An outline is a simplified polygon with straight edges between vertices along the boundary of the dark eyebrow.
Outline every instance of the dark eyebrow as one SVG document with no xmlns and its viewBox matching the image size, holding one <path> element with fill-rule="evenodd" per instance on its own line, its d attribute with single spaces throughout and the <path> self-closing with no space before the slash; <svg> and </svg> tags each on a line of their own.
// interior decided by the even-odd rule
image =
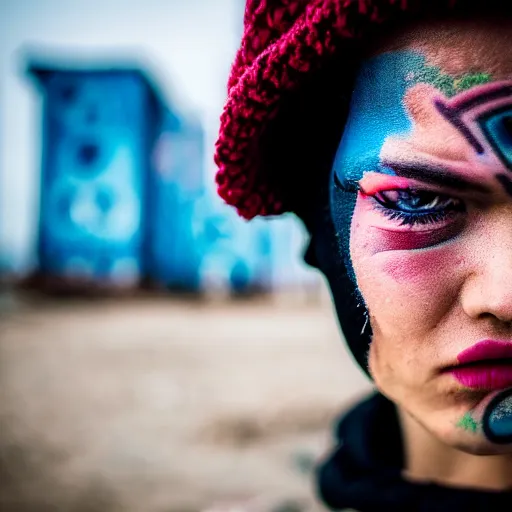
<svg viewBox="0 0 512 512">
<path fill-rule="evenodd" d="M 461 191 L 471 191 L 486 194 L 491 194 L 492 190 L 479 182 L 455 175 L 444 168 L 433 166 L 429 164 L 388 162 L 381 164 L 393 170 L 397 176 L 421 181 L 425 183 L 442 186 Z"/>
</svg>

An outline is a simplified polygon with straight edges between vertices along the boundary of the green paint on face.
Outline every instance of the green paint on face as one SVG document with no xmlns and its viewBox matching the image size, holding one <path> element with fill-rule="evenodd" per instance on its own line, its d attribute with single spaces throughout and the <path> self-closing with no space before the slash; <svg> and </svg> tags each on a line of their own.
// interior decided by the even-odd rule
<svg viewBox="0 0 512 512">
<path fill-rule="evenodd" d="M 466 75 L 454 81 L 454 90 L 455 94 L 464 91 L 468 90 L 476 86 L 481 85 L 488 83 L 492 81 L 491 75 L 483 73 L 473 74 Z"/>
<path fill-rule="evenodd" d="M 469 412 L 463 416 L 457 424 L 457 427 L 472 433 L 476 433 L 478 429 L 478 424 L 474 418 L 473 418 Z"/>
<path fill-rule="evenodd" d="M 443 73 L 438 67 L 425 65 L 421 70 L 414 72 L 411 78 L 411 85 L 419 83 L 426 83 L 434 86 L 449 98 L 454 96 L 459 93 L 470 89 L 475 86 L 484 84 L 492 81 L 491 75 L 484 73 L 469 73 L 456 77 Z"/>
</svg>

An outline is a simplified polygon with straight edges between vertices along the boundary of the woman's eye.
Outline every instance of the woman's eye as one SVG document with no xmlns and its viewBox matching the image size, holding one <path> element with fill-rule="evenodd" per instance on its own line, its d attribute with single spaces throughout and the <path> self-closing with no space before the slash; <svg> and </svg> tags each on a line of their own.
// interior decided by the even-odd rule
<svg viewBox="0 0 512 512">
<path fill-rule="evenodd" d="M 377 204 L 378 209 L 386 216 L 391 219 L 398 222 L 402 225 L 427 224 L 434 224 L 444 221 L 449 216 L 457 212 L 461 212 L 465 211 L 465 205 L 461 200 L 435 192 L 426 190 L 417 190 L 409 189 L 407 190 L 395 190 L 383 191 L 376 193 L 373 197 Z"/>
<path fill-rule="evenodd" d="M 413 190 L 392 190 L 377 193 L 374 197 L 381 205 L 394 210 L 413 213 L 414 212 L 428 212 L 457 209 L 463 204 L 460 200 L 434 192 L 429 191 Z"/>
</svg>

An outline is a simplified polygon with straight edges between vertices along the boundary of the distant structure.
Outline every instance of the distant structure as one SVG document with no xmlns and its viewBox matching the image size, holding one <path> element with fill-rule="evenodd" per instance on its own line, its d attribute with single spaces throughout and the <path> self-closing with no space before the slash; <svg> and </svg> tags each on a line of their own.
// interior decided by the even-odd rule
<svg viewBox="0 0 512 512">
<path fill-rule="evenodd" d="M 190 115 L 186 116 L 164 96 L 150 77 L 138 66 L 94 64 L 88 65 L 31 59 L 27 73 L 36 83 L 43 96 L 41 179 L 37 254 L 38 268 L 28 283 L 50 291 L 78 293 L 145 288 L 197 293 L 210 292 L 237 296 L 299 287 L 316 288 L 315 279 L 300 263 L 297 252 L 301 250 L 302 236 L 296 222 L 290 218 L 269 222 L 261 219 L 247 223 L 207 190 L 205 172 L 205 135 L 202 125 Z"/>
<path fill-rule="evenodd" d="M 204 135 L 202 127 L 197 123 L 186 122 L 173 111 L 166 109 L 164 113 L 159 136 L 154 147 L 152 166 L 153 180 L 152 196 L 148 201 L 150 225 L 148 226 L 150 242 L 147 248 L 147 278 L 149 283 L 158 286 L 165 286 L 168 290 L 176 292 L 196 292 L 201 290 L 202 286 L 200 271 L 204 255 L 209 249 L 199 237 L 201 220 L 198 216 L 197 206 L 204 198 L 204 174 L 203 170 L 204 150 Z"/>
<path fill-rule="evenodd" d="M 199 256 L 191 238 L 190 228 L 193 205 L 201 194 L 203 185 L 203 131 L 197 122 L 184 118 L 163 99 L 154 83 L 137 67 L 124 67 L 117 65 L 82 68 L 32 61 L 27 71 L 37 82 L 44 96 L 43 141 L 38 249 L 39 275 L 54 284 L 78 287 L 131 287 L 143 283 L 158 286 L 176 286 L 194 289 L 199 287 Z"/>
</svg>

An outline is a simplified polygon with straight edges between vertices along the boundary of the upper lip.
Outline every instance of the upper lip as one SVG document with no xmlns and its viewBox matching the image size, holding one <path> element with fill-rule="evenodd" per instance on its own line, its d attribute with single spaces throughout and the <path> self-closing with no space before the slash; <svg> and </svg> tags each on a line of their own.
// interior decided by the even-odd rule
<svg viewBox="0 0 512 512">
<path fill-rule="evenodd" d="M 457 358 L 458 364 L 457 366 L 491 360 L 512 359 L 512 341 L 483 340 L 458 354 Z"/>
</svg>

